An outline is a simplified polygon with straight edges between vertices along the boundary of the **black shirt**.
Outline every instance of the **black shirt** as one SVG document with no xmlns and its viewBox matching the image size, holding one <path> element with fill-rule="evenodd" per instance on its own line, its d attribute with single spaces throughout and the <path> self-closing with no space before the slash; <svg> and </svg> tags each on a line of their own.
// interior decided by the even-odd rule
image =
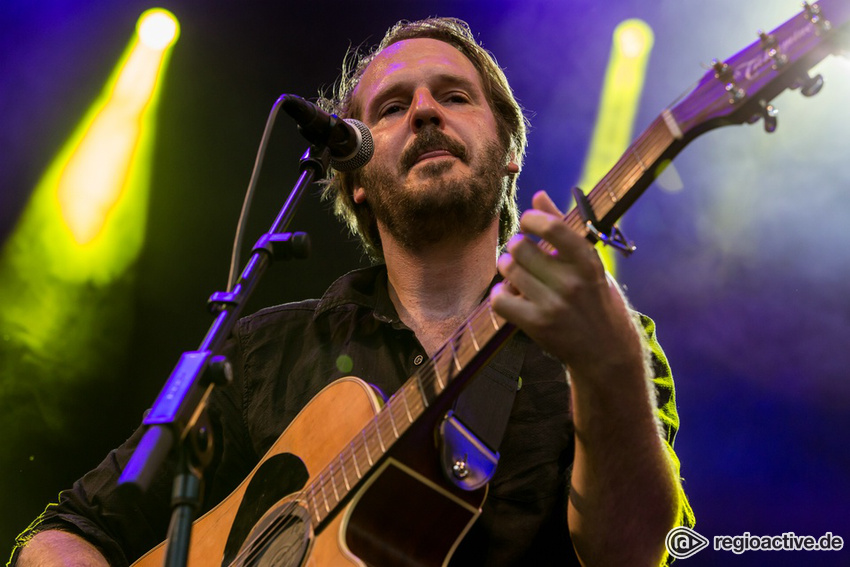
<svg viewBox="0 0 850 567">
<path fill-rule="evenodd" d="M 214 391 L 208 406 L 216 447 L 215 457 L 205 473 L 207 486 L 204 510 L 210 509 L 230 493 L 246 477 L 308 401 L 334 380 L 354 374 L 389 395 L 396 391 L 428 356 L 412 332 L 400 320 L 389 298 L 384 265 L 351 272 L 334 283 L 322 298 L 268 308 L 239 321 L 228 353 L 235 370 L 234 384 Z M 519 374 L 520 382 L 499 451 L 501 457 L 481 514 L 453 556 L 452 564 L 495 565 L 578 565 L 569 536 L 566 514 L 569 473 L 573 457 L 573 430 L 571 421 L 569 386 L 564 366 L 528 340 Z M 128 565 L 164 539 L 168 525 L 171 471 L 164 469 L 143 501 L 124 502 L 115 490 L 116 482 L 140 435 L 139 431 L 124 444 L 110 453 L 99 466 L 60 494 L 58 503 L 49 505 L 37 522 L 18 538 L 21 543 L 38 531 L 55 528 L 78 533 L 100 548 L 112 565 Z M 653 322 L 641 316 L 652 356 L 659 415 L 671 451 L 678 424 L 671 373 L 655 338 Z"/>
</svg>

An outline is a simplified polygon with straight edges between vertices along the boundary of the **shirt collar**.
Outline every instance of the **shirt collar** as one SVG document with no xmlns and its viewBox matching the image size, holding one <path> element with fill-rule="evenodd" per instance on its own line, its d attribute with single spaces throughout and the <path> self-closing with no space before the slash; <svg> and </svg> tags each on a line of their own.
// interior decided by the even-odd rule
<svg viewBox="0 0 850 567">
<path fill-rule="evenodd" d="M 315 312 L 314 319 L 338 307 L 346 305 L 354 305 L 372 310 L 377 319 L 392 324 L 401 324 L 400 319 L 389 296 L 387 272 L 385 263 L 351 271 L 337 279 L 327 290 L 321 299 Z M 504 278 L 497 272 L 487 289 Z"/>
<path fill-rule="evenodd" d="M 386 266 L 382 264 L 376 265 L 351 271 L 337 279 L 327 290 L 318 304 L 314 317 L 317 318 L 338 307 L 346 305 L 352 305 L 366 308 L 372 310 L 377 319 L 390 323 L 395 323 L 400 321 L 394 306 L 389 297 Z"/>
</svg>

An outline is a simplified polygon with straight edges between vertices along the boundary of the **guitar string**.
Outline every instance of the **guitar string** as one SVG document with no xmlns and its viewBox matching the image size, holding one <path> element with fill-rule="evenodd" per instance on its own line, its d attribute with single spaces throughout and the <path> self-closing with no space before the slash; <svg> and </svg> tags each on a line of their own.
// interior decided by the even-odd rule
<svg viewBox="0 0 850 567">
<path fill-rule="evenodd" d="M 269 528 L 265 529 L 261 535 L 263 536 L 258 538 L 237 555 L 231 563 L 231 567 L 238 565 L 244 566 L 253 564 L 259 557 L 261 552 L 265 550 L 274 540 L 270 538 L 276 536 L 285 531 L 289 526 L 285 524 L 293 517 L 290 513 L 284 516 L 278 515 L 270 524 Z M 294 503 L 289 507 L 293 510 L 296 505 Z M 290 525 L 295 525 L 293 521 Z"/>
<path fill-rule="evenodd" d="M 412 425 L 409 403 L 406 397 L 408 388 L 417 380 L 422 384 L 421 395 L 428 391 L 438 395 L 456 377 L 453 372 L 446 372 L 446 383 L 442 385 L 437 367 L 442 363 L 447 371 L 453 367 L 454 358 L 472 358 L 480 349 L 473 325 L 485 318 L 489 320 L 491 308 L 488 297 L 473 312 L 466 322 L 429 360 L 429 364 L 413 375 L 387 402 L 385 406 L 361 431 L 337 457 L 346 487 L 341 498 L 334 479 L 333 461 L 320 471 L 315 480 L 293 496 L 293 500 L 277 511 L 277 516 L 249 548 L 235 559 L 246 559 L 257 554 L 260 546 L 265 547 L 278 535 L 288 528 L 287 520 L 304 495 L 310 491 L 314 505 L 308 497 L 304 504 L 312 521 L 314 514 L 320 522 L 327 516 L 314 508 L 316 488 L 318 484 L 327 508 L 335 509 L 351 490 L 346 473 L 352 463 L 357 469 L 356 456 L 358 449 L 362 448 L 371 462 L 378 460 L 372 458 L 368 445 L 370 437 L 377 434 L 381 446 L 381 431 L 389 433 L 388 423 L 392 429 L 393 443 Z M 641 176 L 648 172 L 663 152 L 664 145 L 669 146 L 658 118 L 630 147 L 628 151 L 587 196 L 596 211 L 599 204 L 611 200 L 602 189 L 605 183 L 610 187 L 612 179 L 619 187 L 631 188 Z M 391 413 L 399 404 L 399 399 L 405 404 L 408 421 L 400 431 Z M 564 217 L 564 221 L 578 232 L 582 226 L 582 221 L 573 207 Z M 337 501 L 331 506 L 327 496 L 328 479 Z M 416 419 L 428 405 L 427 396 L 416 409 L 421 410 L 412 418 Z M 483 343 L 486 344 L 505 323 L 502 322 Z M 358 479 L 354 486 L 367 475 L 356 473 Z M 442 360 L 448 356 L 448 348 L 454 351 L 448 361 Z M 462 340 L 468 331 L 471 341 Z M 380 457 L 388 451 L 388 447 L 382 447 L 382 453 Z M 543 245 L 544 249 L 552 250 L 551 246 Z M 634 160 L 634 164 L 628 164 L 630 157 Z M 491 329 L 487 323 L 482 329 Z M 470 346 L 475 352 L 469 353 Z M 375 431 L 366 432 L 370 428 Z"/>
<path fill-rule="evenodd" d="M 621 189 L 633 187 L 636 180 L 649 170 L 664 151 L 659 151 L 662 146 L 660 142 L 664 132 L 661 126 L 661 121 L 658 117 L 638 138 L 629 148 L 620 160 L 602 179 L 588 196 L 589 201 L 594 204 L 607 203 L 611 197 L 600 191 L 602 187 L 618 186 L 621 190 L 617 192 L 618 201 L 626 193 Z M 608 207 L 606 213 L 613 207 L 615 203 Z"/>
<path fill-rule="evenodd" d="M 636 181 L 646 173 L 652 173 L 651 168 L 660 157 L 664 150 L 669 147 L 672 136 L 665 128 L 662 120 L 659 116 L 651 124 L 635 141 L 617 163 L 588 194 L 588 199 L 592 204 L 596 205 L 610 201 L 610 196 L 601 190 L 604 186 L 626 188 L 626 192 L 618 193 L 618 201 L 629 189 L 635 185 Z M 606 213 L 612 209 L 615 203 L 608 207 Z M 633 159 L 634 163 L 628 163 Z"/>
<path fill-rule="evenodd" d="M 639 148 L 644 158 L 643 167 L 629 166 L 624 162 L 613 169 L 609 178 L 615 175 L 619 178 L 617 185 L 627 189 L 620 194 L 623 196 L 630 191 L 645 174 L 649 174 L 655 177 L 655 169 L 662 155 L 672 145 L 673 137 L 659 117 L 652 125 L 637 141 L 633 146 Z"/>
</svg>

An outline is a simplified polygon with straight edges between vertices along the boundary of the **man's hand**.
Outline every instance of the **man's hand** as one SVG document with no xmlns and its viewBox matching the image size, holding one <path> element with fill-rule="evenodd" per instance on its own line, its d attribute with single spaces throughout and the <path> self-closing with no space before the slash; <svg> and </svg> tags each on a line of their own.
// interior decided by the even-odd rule
<svg viewBox="0 0 850 567">
<path fill-rule="evenodd" d="M 545 192 L 538 192 L 533 199 L 533 208 L 522 215 L 520 227 L 523 234 L 537 236 L 552 246 L 546 251 L 528 237 L 520 235 L 513 238 L 498 263 L 499 269 L 509 282 L 495 286 L 490 296 L 494 310 L 519 327 L 551 354 L 570 366 L 578 375 L 603 374 L 606 367 L 642 364 L 640 340 L 621 294 L 606 276 L 601 261 L 593 245 L 563 222 L 563 215 Z"/>
</svg>

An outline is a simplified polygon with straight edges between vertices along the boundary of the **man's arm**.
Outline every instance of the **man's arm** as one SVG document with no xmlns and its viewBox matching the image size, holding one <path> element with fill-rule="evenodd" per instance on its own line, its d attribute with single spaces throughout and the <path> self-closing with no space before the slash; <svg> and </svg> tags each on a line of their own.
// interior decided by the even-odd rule
<svg viewBox="0 0 850 567">
<path fill-rule="evenodd" d="M 522 232 L 540 237 L 555 249 L 547 252 L 523 236 L 512 240 L 498 267 L 511 284 L 495 286 L 491 297 L 494 310 L 517 325 L 569 368 L 576 443 L 568 514 L 571 535 L 578 557 L 586 565 L 658 565 L 663 559 L 665 534 L 679 519 L 681 506 L 675 469 L 660 434 L 652 385 L 645 369 L 644 346 L 621 293 L 609 282 L 594 247 L 561 221 L 563 216 L 544 192 L 534 196 L 534 210 L 524 213 L 521 223 Z"/>
<path fill-rule="evenodd" d="M 575 431 L 575 453 L 571 481 L 568 515 L 571 535 L 577 554 L 585 565 L 659 565 L 664 557 L 664 537 L 681 516 L 676 475 L 659 431 L 655 416 L 653 399 L 642 368 L 603 369 L 596 375 L 572 376 L 572 400 Z"/>
<path fill-rule="evenodd" d="M 16 566 L 21 567 L 109 567 L 109 564 L 97 548 L 75 534 L 56 530 L 48 530 L 36 534 L 20 552 Z"/>
</svg>

